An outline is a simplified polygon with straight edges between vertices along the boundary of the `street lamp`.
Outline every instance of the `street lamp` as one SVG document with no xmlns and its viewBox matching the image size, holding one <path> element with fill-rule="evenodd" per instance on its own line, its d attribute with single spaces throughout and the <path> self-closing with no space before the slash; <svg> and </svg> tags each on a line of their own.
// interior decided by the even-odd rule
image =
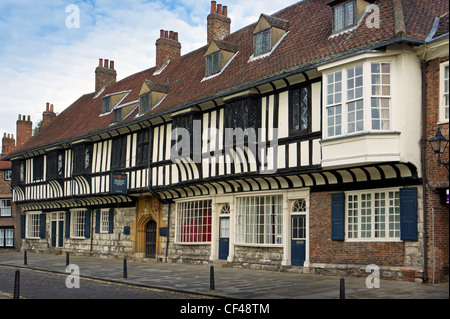
<svg viewBox="0 0 450 319">
<path fill-rule="evenodd" d="M 434 153 L 438 155 L 438 167 L 442 166 L 440 164 L 444 165 L 447 170 L 449 170 L 449 162 L 442 162 L 440 157 L 442 153 L 444 153 L 446 149 L 449 142 L 449 140 L 442 135 L 440 128 L 438 128 L 437 132 L 434 138 L 430 139 L 429 142 L 434 152 Z"/>
</svg>

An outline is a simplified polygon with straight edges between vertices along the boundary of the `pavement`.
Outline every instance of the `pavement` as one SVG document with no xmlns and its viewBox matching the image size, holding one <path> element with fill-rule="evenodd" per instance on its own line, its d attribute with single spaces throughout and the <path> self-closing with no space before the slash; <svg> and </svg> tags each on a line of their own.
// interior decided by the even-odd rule
<svg viewBox="0 0 450 319">
<path fill-rule="evenodd" d="M 82 277 L 174 291 L 198 294 L 215 298 L 240 299 L 340 299 L 340 278 L 335 276 L 316 275 L 293 272 L 281 272 L 263 271 L 229 268 L 224 268 L 219 265 L 214 265 L 214 290 L 210 290 L 210 265 L 195 265 L 185 264 L 127 260 L 127 278 L 124 278 L 124 260 L 70 255 L 70 264 L 78 265 Z M 380 288 L 366 288 L 366 278 L 345 277 L 345 299 L 449 299 L 449 283 L 432 284 L 389 280 L 380 280 Z M 55 255 L 27 253 L 27 265 L 24 265 L 24 253 L 0 253 L 0 265 L 21 268 L 41 270 L 58 273 L 66 273 L 66 255 Z M 11 297 L 0 295 L 0 299 L 6 299 Z"/>
</svg>

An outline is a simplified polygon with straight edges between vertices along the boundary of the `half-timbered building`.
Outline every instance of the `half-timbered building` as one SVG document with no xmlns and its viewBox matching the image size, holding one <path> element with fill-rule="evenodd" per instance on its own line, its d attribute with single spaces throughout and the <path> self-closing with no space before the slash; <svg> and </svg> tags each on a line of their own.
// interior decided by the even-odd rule
<svg viewBox="0 0 450 319">
<path fill-rule="evenodd" d="M 424 267 L 424 237 L 421 178 L 422 70 L 417 48 L 425 44 L 436 18 L 448 12 L 448 3 L 440 0 L 426 5 L 422 1 L 304 0 L 271 15 L 263 13 L 255 23 L 231 34 L 227 7 L 212 1 L 208 22 L 207 45 L 182 56 L 178 33 L 162 30 L 156 45 L 156 66 L 117 81 L 114 61 L 100 59 L 96 72 L 95 92 L 83 95 L 12 156 L 14 201 L 22 208 L 22 233 L 25 249 L 70 251 L 81 253 L 156 259 L 162 261 L 200 263 L 224 260 L 229 266 L 273 270 L 297 269 L 315 273 L 364 273 L 367 265 L 376 264 L 384 277 L 399 278 L 407 271 L 421 278 Z"/>
</svg>

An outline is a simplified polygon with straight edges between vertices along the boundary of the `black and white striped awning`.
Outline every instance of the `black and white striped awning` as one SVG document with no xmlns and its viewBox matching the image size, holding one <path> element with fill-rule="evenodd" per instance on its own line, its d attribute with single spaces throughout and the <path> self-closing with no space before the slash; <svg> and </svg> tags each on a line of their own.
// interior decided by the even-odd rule
<svg viewBox="0 0 450 319">
<path fill-rule="evenodd" d="M 417 170 L 414 165 L 407 163 L 383 163 L 349 168 L 345 168 L 330 170 L 321 170 L 295 174 L 259 175 L 237 179 L 233 178 L 218 180 L 211 182 L 193 182 L 176 185 L 179 187 L 163 187 L 155 190 L 158 195 L 167 200 L 197 196 L 213 195 L 240 192 L 245 192 L 271 190 L 277 190 L 299 188 L 332 189 L 342 189 L 361 186 L 368 187 L 380 186 L 384 184 L 402 183 L 413 183 L 418 182 Z"/>
<path fill-rule="evenodd" d="M 103 207 L 108 207 L 106 206 L 114 207 L 118 205 L 134 205 L 134 201 L 131 197 L 124 195 L 107 195 L 103 196 L 98 196 L 86 197 L 63 199 L 59 200 L 31 202 L 32 203 L 17 204 L 25 211 L 31 211 L 54 210 L 65 210 L 75 208 Z"/>
</svg>

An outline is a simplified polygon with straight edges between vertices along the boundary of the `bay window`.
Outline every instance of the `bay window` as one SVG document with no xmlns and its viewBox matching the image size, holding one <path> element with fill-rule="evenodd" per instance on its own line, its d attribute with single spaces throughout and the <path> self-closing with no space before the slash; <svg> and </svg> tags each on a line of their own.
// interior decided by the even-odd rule
<svg viewBox="0 0 450 319">
<path fill-rule="evenodd" d="M 389 131 L 392 129 L 391 120 L 392 113 L 391 100 L 391 63 L 387 62 L 366 62 L 361 64 L 326 74 L 324 77 L 324 88 L 326 105 L 326 109 L 324 121 L 326 137 L 336 137 L 363 132 L 384 131 Z"/>
</svg>

